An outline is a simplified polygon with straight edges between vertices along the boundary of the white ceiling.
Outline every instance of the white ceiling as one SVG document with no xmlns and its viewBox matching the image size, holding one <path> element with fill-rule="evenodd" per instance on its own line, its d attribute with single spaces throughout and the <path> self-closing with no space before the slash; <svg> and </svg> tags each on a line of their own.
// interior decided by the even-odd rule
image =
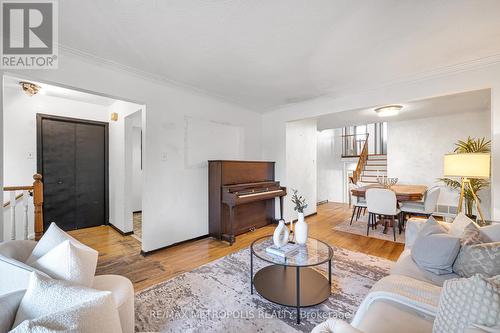
<svg viewBox="0 0 500 333">
<path fill-rule="evenodd" d="M 60 20 L 60 41 L 63 46 L 170 80 L 240 104 L 261 113 L 280 105 L 309 99 L 350 89 L 366 88 L 428 72 L 500 54 L 500 0 L 428 0 L 412 1 L 390 0 L 221 0 L 217 1 L 195 0 L 117 0 L 113 1 L 91 0 L 65 0 L 59 2 Z"/>
<path fill-rule="evenodd" d="M 433 117 L 469 112 L 485 112 L 490 110 L 491 106 L 491 91 L 488 89 L 480 90 L 413 101 L 400 104 L 404 107 L 397 116 L 389 117 L 379 117 L 376 113 L 373 108 L 346 111 L 342 112 L 334 113 L 317 118 L 317 122 L 318 130 L 337 128 L 353 125 L 361 125 L 379 122 L 388 122 L 413 119 Z"/>
<path fill-rule="evenodd" d="M 115 99 L 98 95 L 75 90 L 39 82 L 32 80 L 28 80 L 14 77 L 10 76 L 4 76 L 4 85 L 5 89 L 11 89 L 15 90 L 22 91 L 22 89 L 19 83 L 22 81 L 27 81 L 38 85 L 42 88 L 39 93 L 47 96 L 67 99 L 82 102 L 98 105 L 105 106 L 109 106 L 118 100 Z M 37 98 L 36 94 L 33 98 Z"/>
</svg>

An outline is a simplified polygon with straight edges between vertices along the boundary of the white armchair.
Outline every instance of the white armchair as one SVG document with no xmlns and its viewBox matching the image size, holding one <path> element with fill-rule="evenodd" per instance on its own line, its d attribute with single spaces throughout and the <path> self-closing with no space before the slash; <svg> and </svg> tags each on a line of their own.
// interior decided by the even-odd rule
<svg viewBox="0 0 500 333">
<path fill-rule="evenodd" d="M 341 320 L 335 319 L 328 319 L 328 320 L 316 326 L 311 332 L 312 333 L 363 333 L 363 332 L 353 327 L 349 324 Z"/>
<path fill-rule="evenodd" d="M 36 244 L 34 241 L 17 240 L 0 243 L 0 296 L 19 291 L 24 291 L 28 286 L 31 272 L 35 271 L 45 276 L 48 275 L 24 263 L 31 253 Z M 134 291 L 133 286 L 130 280 L 122 276 L 114 275 L 102 275 L 94 277 L 94 281 L 92 287 L 96 290 L 111 291 L 120 317 L 121 326 L 124 333 L 133 333 L 135 324 L 134 318 Z"/>
</svg>

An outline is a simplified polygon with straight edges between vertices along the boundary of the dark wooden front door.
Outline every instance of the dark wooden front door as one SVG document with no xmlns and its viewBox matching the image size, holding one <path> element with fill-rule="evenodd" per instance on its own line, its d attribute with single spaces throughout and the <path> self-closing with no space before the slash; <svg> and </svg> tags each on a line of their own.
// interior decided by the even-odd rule
<svg viewBox="0 0 500 333">
<path fill-rule="evenodd" d="M 65 231 L 106 224 L 108 219 L 108 193 L 107 189 L 108 127 L 106 123 L 59 117 L 38 114 L 37 119 L 37 127 L 38 137 L 37 144 L 38 172 L 42 174 L 44 185 L 44 230 L 53 222 Z"/>
</svg>

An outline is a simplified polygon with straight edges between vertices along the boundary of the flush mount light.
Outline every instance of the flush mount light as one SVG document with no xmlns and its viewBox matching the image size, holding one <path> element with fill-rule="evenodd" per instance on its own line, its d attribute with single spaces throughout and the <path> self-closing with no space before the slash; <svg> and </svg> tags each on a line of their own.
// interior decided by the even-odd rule
<svg viewBox="0 0 500 333">
<path fill-rule="evenodd" d="M 378 115 L 380 117 L 384 117 L 395 116 L 399 114 L 399 111 L 404 107 L 401 105 L 388 105 L 380 107 L 374 109 L 374 110 Z"/>
<path fill-rule="evenodd" d="M 41 87 L 33 83 L 29 82 L 21 81 L 23 82 L 19 82 L 23 90 L 28 96 L 32 96 L 36 94 L 40 91 Z"/>
</svg>

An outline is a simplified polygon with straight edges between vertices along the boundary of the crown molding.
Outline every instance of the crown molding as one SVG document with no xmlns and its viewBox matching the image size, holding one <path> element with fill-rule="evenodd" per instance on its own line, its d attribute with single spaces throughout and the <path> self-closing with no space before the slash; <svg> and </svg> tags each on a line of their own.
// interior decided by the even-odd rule
<svg viewBox="0 0 500 333">
<path fill-rule="evenodd" d="M 261 114 L 285 108 L 289 106 L 296 105 L 305 104 L 321 98 L 338 98 L 365 94 L 378 89 L 388 88 L 396 85 L 409 84 L 415 83 L 435 78 L 486 67 L 500 63 L 500 54 L 479 58 L 459 63 L 412 74 L 392 80 L 387 81 L 374 85 L 367 85 L 363 87 L 345 87 L 329 91 L 329 92 L 295 102 L 273 105 L 266 108 L 256 109 L 237 101 L 222 95 L 213 93 L 195 86 L 167 78 L 167 77 L 138 69 L 76 49 L 59 44 L 59 50 L 67 54 L 77 57 L 94 65 L 100 66 L 123 72 L 154 83 L 180 89 L 190 93 L 195 93 L 200 96 L 215 99 L 225 103 L 231 104 L 249 111 Z"/>
<path fill-rule="evenodd" d="M 483 68 L 495 65 L 500 64 L 500 54 L 493 55 L 455 64 L 441 67 L 409 75 L 375 85 L 367 85 L 363 87 L 346 87 L 333 90 L 329 92 L 310 99 L 292 103 L 286 103 L 267 109 L 266 112 L 270 112 L 288 107 L 294 105 L 305 104 L 321 98 L 331 98 L 333 99 L 366 94 L 373 91 L 392 87 L 398 85 L 403 85 L 416 83 L 432 79 Z"/>
<path fill-rule="evenodd" d="M 59 52 L 68 55 L 76 57 L 91 64 L 114 70 L 134 76 L 138 78 L 146 80 L 156 84 L 167 86 L 171 88 L 181 89 L 189 93 L 194 93 L 199 96 L 218 100 L 227 104 L 231 104 L 240 108 L 246 109 L 250 112 L 261 113 L 260 111 L 221 95 L 213 93 L 195 86 L 187 84 L 174 80 L 168 78 L 164 76 L 141 70 L 135 67 L 128 66 L 118 62 L 97 56 L 93 54 L 63 45 L 59 43 Z"/>
</svg>

